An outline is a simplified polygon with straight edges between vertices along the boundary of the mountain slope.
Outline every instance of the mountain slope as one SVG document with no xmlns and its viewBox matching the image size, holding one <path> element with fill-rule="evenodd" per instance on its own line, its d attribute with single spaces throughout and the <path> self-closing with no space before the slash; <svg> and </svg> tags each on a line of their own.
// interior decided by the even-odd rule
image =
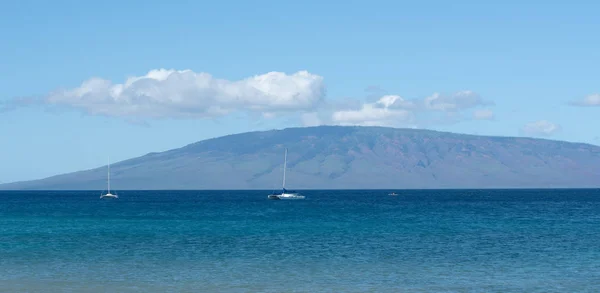
<svg viewBox="0 0 600 293">
<path fill-rule="evenodd" d="M 319 126 L 237 134 L 202 141 L 169 151 L 150 154 L 111 165 L 111 184 L 116 189 L 271 189 L 281 188 L 281 182 L 284 147 L 289 148 L 287 187 L 295 189 L 477 188 L 595 187 L 600 187 L 600 146 L 527 138 L 493 137 L 468 135 L 422 130 L 373 127 Z M 106 166 L 94 169 L 50 177 L 45 179 L 0 185 L 0 189 L 103 189 L 106 185 Z"/>
</svg>

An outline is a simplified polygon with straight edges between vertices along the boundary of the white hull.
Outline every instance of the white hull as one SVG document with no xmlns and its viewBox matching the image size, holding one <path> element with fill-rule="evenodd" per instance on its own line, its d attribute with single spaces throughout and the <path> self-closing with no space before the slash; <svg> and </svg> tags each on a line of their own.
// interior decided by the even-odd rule
<svg viewBox="0 0 600 293">
<path fill-rule="evenodd" d="M 118 198 L 118 195 L 114 194 L 107 193 L 109 194 L 102 195 L 100 196 L 101 200 L 103 198 L 116 198 L 114 199 Z"/>
<path fill-rule="evenodd" d="M 274 195 L 269 195 L 268 198 L 271 199 L 281 200 L 292 199 L 305 199 L 305 196 L 295 193 L 284 193 L 280 194 Z"/>
</svg>

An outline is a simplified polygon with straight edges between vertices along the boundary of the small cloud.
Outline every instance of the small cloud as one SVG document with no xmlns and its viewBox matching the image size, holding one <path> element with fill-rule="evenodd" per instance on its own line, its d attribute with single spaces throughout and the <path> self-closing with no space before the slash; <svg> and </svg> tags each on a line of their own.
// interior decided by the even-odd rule
<svg viewBox="0 0 600 293">
<path fill-rule="evenodd" d="M 351 109 L 335 109 L 330 117 L 333 124 L 348 125 L 364 125 L 397 126 L 410 127 L 419 125 L 448 124 L 456 123 L 466 119 L 462 112 L 466 110 L 486 105 L 493 105 L 493 102 L 486 101 L 477 94 L 471 91 L 460 91 L 449 95 L 444 95 L 437 93 L 423 99 L 406 99 L 398 95 L 384 95 L 369 102 L 364 102 L 358 107 L 354 107 Z M 477 113 L 479 119 L 493 119 L 493 113 L 491 110 L 487 109 Z"/>
<path fill-rule="evenodd" d="M 527 135 L 536 136 L 550 136 L 556 133 L 561 130 L 561 126 L 546 120 L 538 120 L 540 121 L 531 122 L 527 124 L 522 128 L 522 132 Z"/>
<path fill-rule="evenodd" d="M 473 118 L 477 120 L 493 120 L 494 118 L 494 112 L 489 109 L 478 109 L 473 112 Z"/>
<path fill-rule="evenodd" d="M 443 95 L 436 93 L 424 99 L 424 103 L 426 108 L 431 110 L 446 111 L 459 111 L 478 106 L 493 105 L 495 104 L 492 102 L 483 100 L 478 94 L 472 91 L 467 90 L 463 91 L 460 91 L 450 95 Z"/>
<path fill-rule="evenodd" d="M 569 104 L 573 106 L 585 107 L 589 107 L 600 106 L 600 94 L 596 93 L 597 94 L 592 94 L 585 97 L 583 99 L 570 102 Z"/>
<path fill-rule="evenodd" d="M 405 99 L 398 95 L 384 95 L 377 101 L 373 104 L 380 107 L 397 109 L 414 110 L 418 107 L 418 102 L 413 101 Z"/>
<path fill-rule="evenodd" d="M 360 110 L 343 110 L 334 112 L 331 117 L 332 122 L 339 125 L 351 125 L 374 126 L 391 126 L 399 124 L 412 124 L 415 116 L 410 111 L 402 109 L 394 109 L 384 105 L 382 106 L 376 103 L 371 104 L 364 104 Z"/>
</svg>

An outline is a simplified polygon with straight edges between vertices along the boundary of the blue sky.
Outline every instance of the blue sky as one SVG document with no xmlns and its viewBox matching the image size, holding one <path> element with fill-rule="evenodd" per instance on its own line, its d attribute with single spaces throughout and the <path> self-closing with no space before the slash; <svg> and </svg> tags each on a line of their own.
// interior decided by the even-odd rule
<svg viewBox="0 0 600 293">
<path fill-rule="evenodd" d="M 480 1 L 292 1 L 176 1 L 169 4 L 164 1 L 20 1 L 0 3 L 0 103 L 0 163 L 0 182 L 31 179 L 100 166 L 108 156 L 115 161 L 173 148 L 207 138 L 248 131 L 321 124 L 387 125 L 397 127 L 411 127 L 487 135 L 528 136 L 600 144 L 600 73 L 599 2 L 582 0 L 574 4 L 539 1 L 504 1 L 491 4 Z"/>
</svg>

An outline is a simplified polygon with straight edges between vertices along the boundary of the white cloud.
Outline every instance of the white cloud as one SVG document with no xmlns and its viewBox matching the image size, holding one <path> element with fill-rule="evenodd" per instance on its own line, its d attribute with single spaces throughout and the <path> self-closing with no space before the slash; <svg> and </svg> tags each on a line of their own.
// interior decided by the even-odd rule
<svg viewBox="0 0 600 293">
<path fill-rule="evenodd" d="M 492 120 L 494 117 L 494 112 L 489 109 L 478 109 L 473 112 L 473 118 L 477 120 Z"/>
<path fill-rule="evenodd" d="M 483 100 L 479 95 L 472 91 L 467 90 L 457 92 L 451 95 L 440 95 L 439 93 L 435 93 L 431 96 L 425 98 L 424 103 L 426 108 L 431 110 L 446 111 L 460 111 L 466 109 L 471 108 L 482 105 L 490 105 L 494 103 Z"/>
<path fill-rule="evenodd" d="M 207 73 L 197 73 L 190 70 L 173 70 L 160 69 L 149 71 L 145 76 L 131 77 L 119 84 L 100 78 L 92 78 L 84 82 L 77 88 L 53 92 L 46 97 L 45 102 L 53 104 L 71 106 L 93 114 L 112 116 L 130 116 L 146 118 L 197 117 L 218 116 L 237 111 L 251 111 L 264 113 L 268 118 L 278 112 L 295 111 L 308 111 L 318 106 L 325 97 L 325 88 L 322 77 L 305 71 L 300 71 L 290 75 L 280 72 L 271 72 L 236 81 L 217 79 Z"/>
<path fill-rule="evenodd" d="M 357 110 L 344 110 L 334 111 L 331 116 L 331 121 L 335 124 L 344 125 L 383 126 L 390 126 L 398 124 L 412 124 L 414 117 L 413 113 L 406 109 L 413 107 L 412 103 L 399 96 L 387 95 L 382 97 L 377 101 L 373 103 L 364 103 L 361 108 Z"/>
<path fill-rule="evenodd" d="M 528 123 L 522 128 L 522 132 L 527 135 L 538 136 L 550 136 L 561 130 L 560 125 L 555 124 L 546 120 L 540 120 L 538 121 Z"/>
<path fill-rule="evenodd" d="M 442 124 L 453 123 L 463 120 L 462 111 L 473 108 L 485 105 L 493 105 L 493 103 L 484 100 L 477 94 L 471 91 L 460 91 L 450 95 L 443 95 L 436 93 L 423 99 L 406 99 L 397 95 L 384 95 L 374 102 L 370 103 L 363 103 L 361 107 L 354 109 L 335 109 L 331 115 L 331 122 L 334 124 L 347 125 L 370 125 L 393 126 L 402 126 L 409 127 L 417 125 Z M 480 112 L 476 112 L 478 119 L 489 119 L 493 118 L 493 113 L 490 109 Z"/>
<path fill-rule="evenodd" d="M 596 93 L 597 94 L 591 94 L 580 100 L 571 102 L 570 104 L 574 106 L 584 106 L 582 107 L 589 106 L 600 106 L 600 94 Z"/>
</svg>

